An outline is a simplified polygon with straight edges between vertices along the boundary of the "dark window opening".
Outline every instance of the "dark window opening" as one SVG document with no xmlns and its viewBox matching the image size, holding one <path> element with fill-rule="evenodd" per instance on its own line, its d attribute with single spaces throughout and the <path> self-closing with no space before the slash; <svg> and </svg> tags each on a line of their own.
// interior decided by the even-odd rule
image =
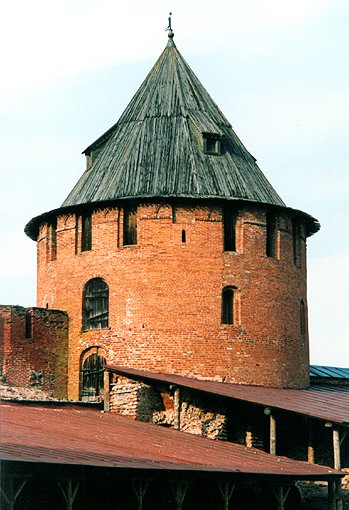
<svg viewBox="0 0 349 510">
<path fill-rule="evenodd" d="M 33 316 L 32 311 L 28 310 L 27 309 L 25 316 L 25 338 L 29 338 L 27 339 L 33 338 Z"/>
<path fill-rule="evenodd" d="M 266 224 L 266 253 L 267 257 L 276 257 L 277 232 L 277 223 L 275 214 L 267 211 Z"/>
<path fill-rule="evenodd" d="M 236 213 L 230 208 L 225 208 L 223 211 L 223 235 L 224 251 L 236 251 Z"/>
<path fill-rule="evenodd" d="M 51 247 L 50 245 L 51 251 L 50 249 L 51 253 L 50 259 L 52 260 L 56 260 L 57 256 L 57 220 L 53 221 L 50 227 L 50 241 Z"/>
<path fill-rule="evenodd" d="M 109 288 L 106 282 L 100 278 L 95 278 L 87 282 L 84 288 L 83 295 L 83 329 L 86 330 L 108 328 L 109 303 Z"/>
<path fill-rule="evenodd" d="M 87 214 L 82 216 L 82 225 L 81 246 L 81 251 L 88 251 L 92 249 L 92 221 L 91 214 Z"/>
<path fill-rule="evenodd" d="M 234 324 L 234 288 L 232 287 L 227 287 L 223 289 L 222 294 L 222 324 L 230 324 L 230 325 Z"/>
<path fill-rule="evenodd" d="M 137 207 L 124 208 L 124 228 L 123 245 L 133 245 L 137 244 Z"/>
<path fill-rule="evenodd" d="M 186 243 L 186 232 L 183 228 L 182 233 L 182 243 Z"/>
<path fill-rule="evenodd" d="M 104 385 L 104 369 L 106 362 L 105 358 L 104 358 L 97 353 L 93 353 L 84 360 L 82 367 L 82 382 L 81 399 L 84 401 L 93 401 L 100 400 L 103 395 Z"/>
<path fill-rule="evenodd" d="M 300 229 L 299 224 L 294 218 L 292 221 L 292 229 L 293 249 L 293 259 L 294 265 L 299 266 L 299 261 L 300 263 L 299 256 L 299 241 Z"/>
<path fill-rule="evenodd" d="M 301 300 L 300 303 L 300 332 L 301 336 L 305 336 L 306 332 L 306 322 L 305 305 L 303 300 Z"/>
<path fill-rule="evenodd" d="M 203 134 L 203 149 L 205 154 L 214 155 L 220 155 L 221 153 L 221 139 L 219 135 L 209 134 Z"/>
</svg>

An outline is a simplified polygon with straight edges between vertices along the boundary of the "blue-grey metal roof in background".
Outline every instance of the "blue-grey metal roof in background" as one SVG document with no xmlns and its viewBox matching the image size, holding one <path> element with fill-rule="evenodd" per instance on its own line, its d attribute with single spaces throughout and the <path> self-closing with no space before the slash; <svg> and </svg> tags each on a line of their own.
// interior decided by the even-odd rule
<svg viewBox="0 0 349 510">
<path fill-rule="evenodd" d="M 281 206 L 285 205 L 259 168 L 255 161 L 234 132 L 230 124 L 181 55 L 170 37 L 167 46 L 136 93 L 117 123 L 85 150 L 86 154 L 96 155 L 91 168 L 86 170 L 61 207 L 109 201 L 117 199 L 157 197 L 218 198 L 254 201 Z M 203 148 L 203 133 L 221 136 L 222 155 L 205 154 Z"/>
<path fill-rule="evenodd" d="M 319 378 L 326 378 L 345 379 L 349 379 L 349 368 L 344 368 L 327 366 L 311 365 L 310 368 L 310 377 Z"/>
</svg>

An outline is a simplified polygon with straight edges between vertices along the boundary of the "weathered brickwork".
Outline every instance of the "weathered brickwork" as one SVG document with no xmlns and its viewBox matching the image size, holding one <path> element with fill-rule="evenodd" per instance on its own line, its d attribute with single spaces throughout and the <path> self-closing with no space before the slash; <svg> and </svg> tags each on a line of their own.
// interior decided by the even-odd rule
<svg viewBox="0 0 349 510">
<path fill-rule="evenodd" d="M 146 421 L 165 426 L 174 426 L 174 401 L 173 392 L 164 390 L 153 385 L 149 385 L 123 377 L 118 376 L 116 381 L 111 385 L 110 400 L 110 411 L 129 416 L 141 421 Z M 197 400 L 188 392 L 181 390 L 180 395 L 178 427 L 181 431 L 202 436 L 212 439 L 219 439 L 223 440 L 227 439 L 226 423 L 227 419 L 225 410 L 216 405 L 209 404 L 205 406 L 202 400 Z"/>
<path fill-rule="evenodd" d="M 0 338 L 1 372 L 2 378 L 9 386 L 28 387 L 37 387 L 58 398 L 67 398 L 67 370 L 68 348 L 68 318 L 66 312 L 36 308 L 25 308 L 18 306 L 0 306 Z"/>
<path fill-rule="evenodd" d="M 77 225 L 74 213 L 58 217 L 57 224 L 55 259 L 49 256 L 51 238 L 49 225 L 42 225 L 38 239 L 38 282 L 37 305 L 67 311 L 70 319 L 69 376 L 69 396 L 76 399 L 79 395 L 79 362 L 82 351 L 97 345 L 105 350 L 108 363 L 190 376 L 242 383 L 281 387 L 305 387 L 309 384 L 308 337 L 300 331 L 300 300 L 306 301 L 306 268 L 305 235 L 303 226 L 298 240 L 299 264 L 294 263 L 292 231 L 292 220 L 287 210 L 280 210 L 277 217 L 276 258 L 266 257 L 266 210 L 261 206 L 242 205 L 238 210 L 235 252 L 223 252 L 222 207 L 216 204 L 172 205 L 160 203 L 137 205 L 137 245 L 123 246 L 123 207 L 107 208 L 94 211 L 92 217 L 92 250 L 81 252 L 81 222 Z M 82 293 L 87 280 L 97 277 L 103 278 L 109 286 L 109 323 L 106 329 L 82 331 Z M 222 288 L 234 286 L 234 325 L 221 324 Z"/>
</svg>

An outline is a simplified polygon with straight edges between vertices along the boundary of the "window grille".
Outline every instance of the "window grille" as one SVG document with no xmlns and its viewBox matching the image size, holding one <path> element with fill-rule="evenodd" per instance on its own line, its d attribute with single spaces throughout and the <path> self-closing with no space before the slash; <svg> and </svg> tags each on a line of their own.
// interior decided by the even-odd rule
<svg viewBox="0 0 349 510">
<path fill-rule="evenodd" d="M 106 362 L 105 358 L 104 358 L 97 353 L 93 353 L 84 360 L 82 367 L 82 380 L 81 399 L 84 401 L 94 401 L 99 400 L 103 396 L 104 384 L 104 369 Z"/>
<path fill-rule="evenodd" d="M 108 327 L 109 295 L 109 287 L 103 279 L 99 278 L 95 278 L 87 282 L 84 288 L 83 297 L 83 329 L 86 330 L 106 328 Z"/>
</svg>

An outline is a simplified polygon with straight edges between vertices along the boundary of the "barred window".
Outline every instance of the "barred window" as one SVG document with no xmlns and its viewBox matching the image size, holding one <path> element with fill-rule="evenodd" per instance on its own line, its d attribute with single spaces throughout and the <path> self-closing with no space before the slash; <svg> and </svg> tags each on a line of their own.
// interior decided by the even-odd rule
<svg viewBox="0 0 349 510">
<path fill-rule="evenodd" d="M 88 281 L 84 287 L 83 296 L 83 329 L 86 330 L 106 328 L 108 327 L 109 295 L 109 288 L 106 282 L 100 278 L 95 278 Z"/>
<path fill-rule="evenodd" d="M 82 376 L 81 399 L 84 401 L 96 401 L 103 396 L 104 382 L 104 369 L 106 362 L 105 358 L 98 354 L 98 347 L 96 352 L 85 358 L 82 364 L 81 371 L 82 369 Z"/>
</svg>

